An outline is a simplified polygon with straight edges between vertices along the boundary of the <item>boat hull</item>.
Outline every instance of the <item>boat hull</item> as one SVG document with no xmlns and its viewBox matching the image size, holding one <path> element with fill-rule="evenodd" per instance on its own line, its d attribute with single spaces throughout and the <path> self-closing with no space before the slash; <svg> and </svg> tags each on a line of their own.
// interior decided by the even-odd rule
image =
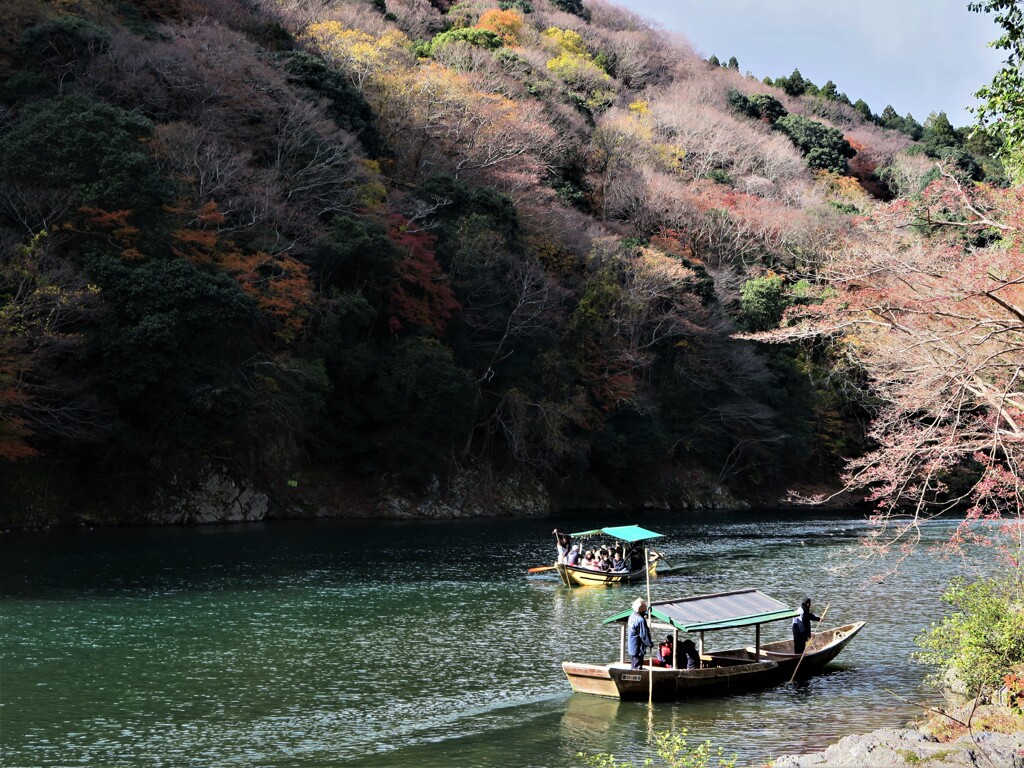
<svg viewBox="0 0 1024 768">
<path fill-rule="evenodd" d="M 788 680 L 795 673 L 798 678 L 809 677 L 833 660 L 858 633 L 866 622 L 857 622 L 814 633 L 803 654 L 793 654 L 793 641 L 789 640 L 768 643 L 762 646 L 759 655 L 755 657 L 755 648 L 751 646 L 744 648 L 712 655 L 712 657 L 725 657 L 745 661 L 759 659 L 771 660 L 777 663 Z"/>
<path fill-rule="evenodd" d="M 563 662 L 563 669 L 574 692 L 627 700 L 645 700 L 676 701 L 737 693 L 758 689 L 770 685 L 778 680 L 778 663 L 764 660 L 751 662 L 710 666 L 695 670 L 672 669 L 646 666 L 640 670 L 632 670 L 628 664 L 614 664 L 604 665 Z"/>
<path fill-rule="evenodd" d="M 648 572 L 653 576 L 656 572 L 657 558 L 652 556 L 647 569 L 639 568 L 631 571 L 617 572 L 604 572 L 581 567 L 562 564 L 556 564 L 556 568 L 563 583 L 569 586 L 608 586 L 635 582 L 645 580 Z"/>
<path fill-rule="evenodd" d="M 642 670 L 631 670 L 628 664 L 590 664 L 563 662 L 562 667 L 574 692 L 627 700 L 647 700 L 649 696 L 655 700 L 672 701 L 728 695 L 771 687 L 790 680 L 794 675 L 802 679 L 815 674 L 838 655 L 863 626 L 863 621 L 816 633 L 803 656 L 792 653 L 792 641 L 766 644 L 755 657 L 753 648 L 734 649 L 702 656 L 705 667 L 695 670 L 677 669 L 645 666 Z"/>
</svg>

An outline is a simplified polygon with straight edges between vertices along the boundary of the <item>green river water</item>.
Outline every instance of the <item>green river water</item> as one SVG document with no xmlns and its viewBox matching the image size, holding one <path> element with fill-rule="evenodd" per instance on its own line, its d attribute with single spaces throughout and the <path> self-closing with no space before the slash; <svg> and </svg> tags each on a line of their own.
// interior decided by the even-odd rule
<svg viewBox="0 0 1024 768">
<path fill-rule="evenodd" d="M 694 740 L 710 739 L 746 765 L 760 765 L 773 756 L 819 749 L 843 735 L 903 724 L 921 711 L 898 697 L 924 703 L 923 669 L 909 661 L 914 635 L 943 614 L 940 593 L 951 576 L 990 567 L 992 557 L 949 561 L 920 550 L 904 563 L 898 576 L 877 580 L 874 568 L 850 574 L 835 571 L 867 526 L 859 515 L 645 514 L 622 517 L 429 523 L 303 521 L 202 528 L 83 530 L 13 533 L 0 536 L 0 766 L 70 766 L 468 766 L 574 766 L 577 751 L 607 751 L 639 761 L 650 754 L 650 733 L 685 726 Z M 601 619 L 623 610 L 644 587 L 568 589 L 549 573 L 528 576 L 525 569 L 553 561 L 553 525 L 569 530 L 636 522 L 668 535 L 661 549 L 683 572 L 652 581 L 654 599 L 755 587 L 794 605 L 807 592 L 831 625 L 864 619 L 869 624 L 824 674 L 802 685 L 707 701 L 649 706 L 571 694 L 559 662 L 617 660 L 618 631 L 600 626 Z M 953 522 L 927 526 L 926 538 L 937 544 L 949 535 Z M 711 648 L 751 642 L 745 633 L 733 638 L 707 635 Z M 782 639 L 789 629 L 784 623 L 765 630 L 766 640 Z"/>
</svg>

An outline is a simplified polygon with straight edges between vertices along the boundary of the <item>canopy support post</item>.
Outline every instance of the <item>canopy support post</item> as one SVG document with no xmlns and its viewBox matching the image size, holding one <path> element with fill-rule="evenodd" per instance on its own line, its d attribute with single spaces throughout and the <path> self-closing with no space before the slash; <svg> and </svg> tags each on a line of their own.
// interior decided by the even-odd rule
<svg viewBox="0 0 1024 768">
<path fill-rule="evenodd" d="M 761 625 L 758 623 L 755 627 L 755 659 L 759 659 L 760 655 L 761 637 Z"/>
</svg>

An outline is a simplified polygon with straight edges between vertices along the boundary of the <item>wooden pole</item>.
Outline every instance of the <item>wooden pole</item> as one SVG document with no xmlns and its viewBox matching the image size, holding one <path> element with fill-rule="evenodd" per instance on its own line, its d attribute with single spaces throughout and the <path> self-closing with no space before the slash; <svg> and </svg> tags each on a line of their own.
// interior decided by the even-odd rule
<svg viewBox="0 0 1024 768">
<path fill-rule="evenodd" d="M 805 645 L 800 657 L 789 682 L 790 684 L 794 681 L 805 654 L 806 654 L 807 648 L 810 643 L 811 638 L 808 638 L 808 642 Z M 831 604 L 829 603 L 819 619 L 819 626 L 824 619 Z"/>
<path fill-rule="evenodd" d="M 644 560 L 646 577 L 647 591 L 647 600 L 648 616 L 650 616 L 652 611 L 651 602 L 650 566 L 649 561 L 649 550 L 645 544 L 644 553 Z M 652 658 L 652 663 L 648 666 L 649 688 L 649 705 L 652 705 L 653 699 L 653 671 L 654 667 Z M 650 637 L 650 622 L 648 622 L 648 634 Z"/>
</svg>

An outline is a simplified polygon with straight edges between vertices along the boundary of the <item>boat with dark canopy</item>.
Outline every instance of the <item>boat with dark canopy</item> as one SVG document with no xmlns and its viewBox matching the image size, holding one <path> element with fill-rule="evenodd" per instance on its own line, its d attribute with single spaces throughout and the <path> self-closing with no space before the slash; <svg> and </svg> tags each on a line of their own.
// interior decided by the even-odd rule
<svg viewBox="0 0 1024 768">
<path fill-rule="evenodd" d="M 671 630 L 674 647 L 679 647 L 679 632 L 697 635 L 701 666 L 697 669 L 652 666 L 649 659 L 641 670 L 632 670 L 626 653 L 626 627 L 631 611 L 626 611 L 604 620 L 603 625 L 620 625 L 620 657 L 618 662 L 599 664 L 564 661 L 562 667 L 574 692 L 624 699 L 644 700 L 649 697 L 660 700 L 677 700 L 734 693 L 765 688 L 796 678 L 804 679 L 818 672 L 838 655 L 863 626 L 864 622 L 853 623 L 814 633 L 803 654 L 793 653 L 793 640 L 761 643 L 761 625 L 792 619 L 799 611 L 755 589 L 746 589 L 730 592 L 651 602 L 648 615 L 654 637 L 656 630 Z M 746 647 L 712 652 L 706 644 L 705 633 L 745 627 L 754 628 L 754 644 Z"/>
</svg>

